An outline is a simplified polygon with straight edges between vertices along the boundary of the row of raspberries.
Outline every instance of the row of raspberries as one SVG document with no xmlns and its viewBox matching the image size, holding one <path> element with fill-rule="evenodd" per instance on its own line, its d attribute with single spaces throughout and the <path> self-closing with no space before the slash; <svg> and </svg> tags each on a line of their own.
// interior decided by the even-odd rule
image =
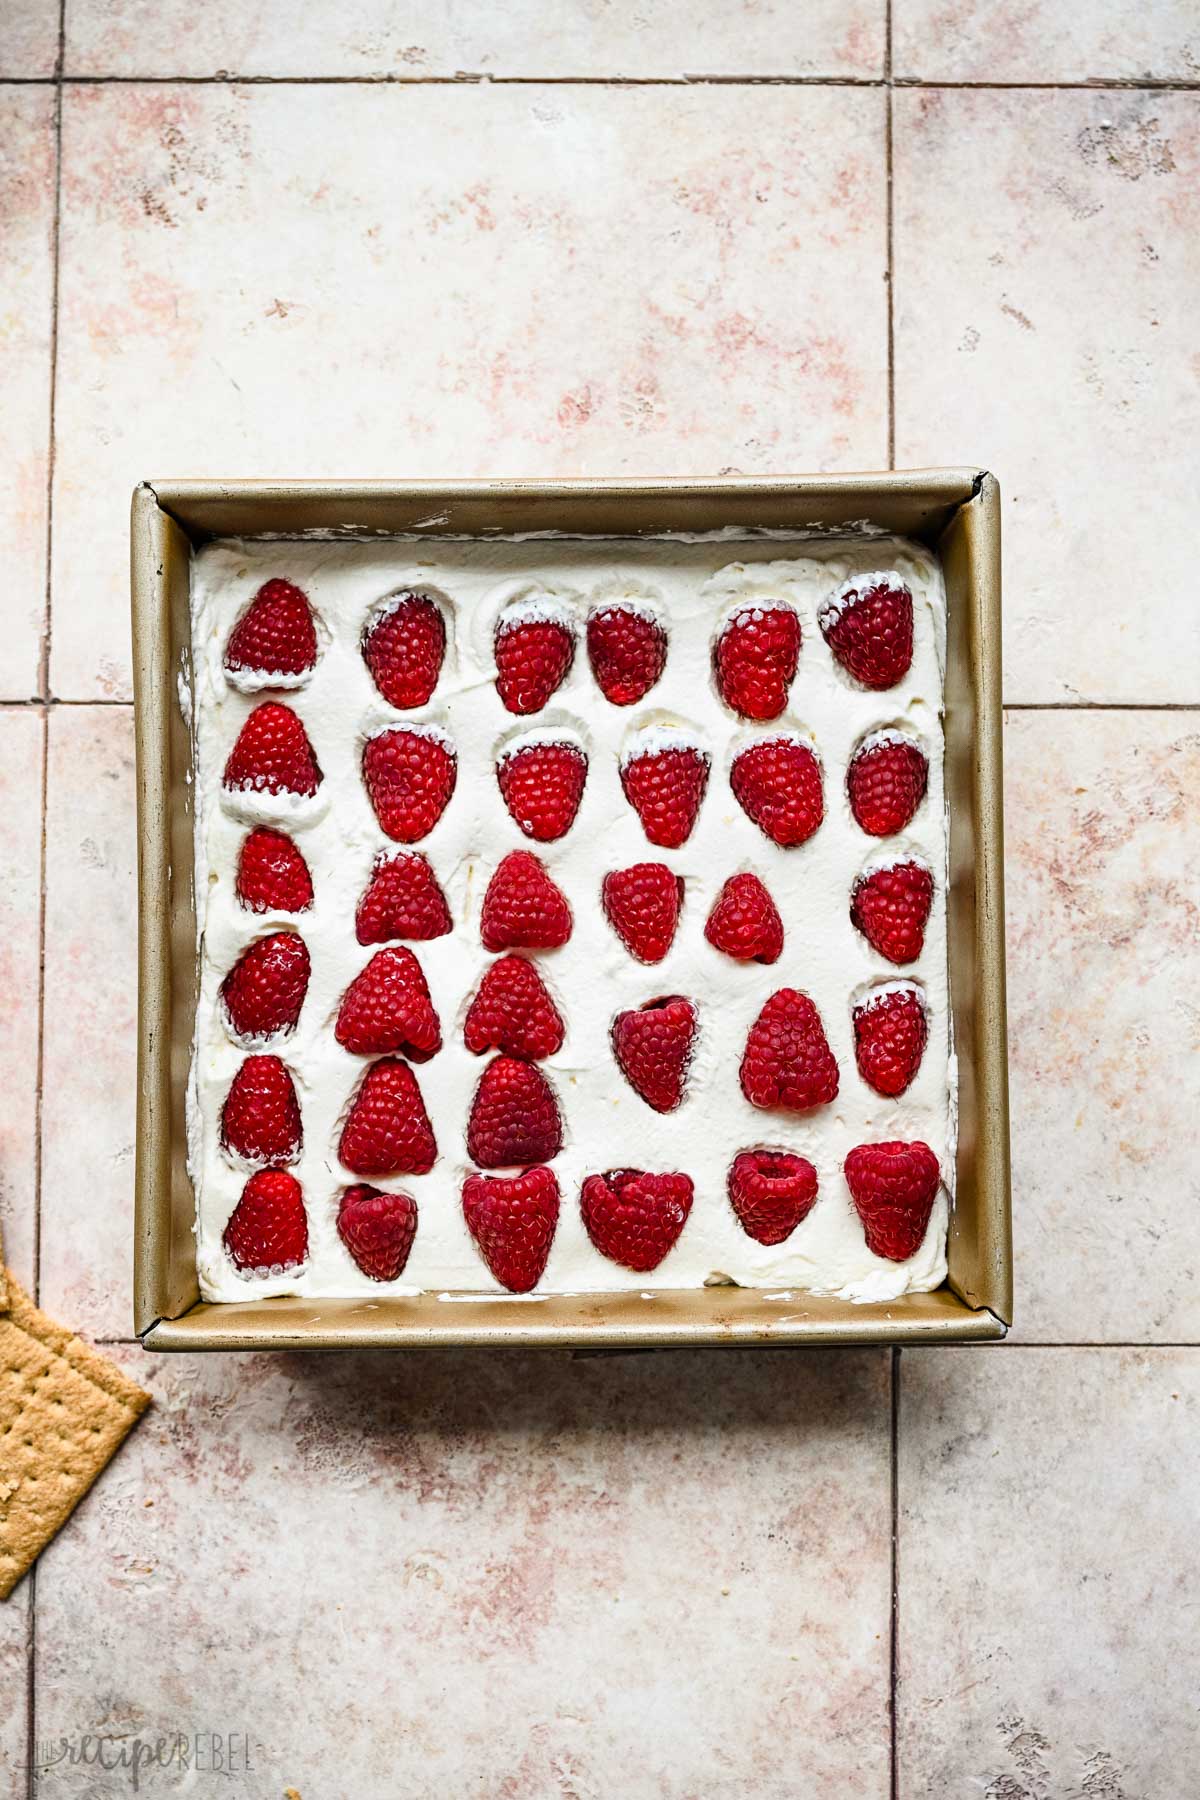
<svg viewBox="0 0 1200 1800">
<path fill-rule="evenodd" d="M 469 1174 L 461 1189 L 464 1220 L 490 1272 L 510 1292 L 528 1292 L 539 1281 L 548 1259 L 560 1212 L 560 1188 L 552 1169 L 538 1163 L 511 1175 Z M 580 1190 L 580 1214 L 589 1239 L 603 1256 L 637 1273 L 648 1273 L 659 1265 L 678 1240 L 690 1214 L 694 1189 L 688 1175 L 621 1168 L 586 1176 Z M 870 1251 L 899 1262 L 914 1254 L 924 1237 L 940 1182 L 939 1164 L 930 1146 L 918 1141 L 859 1145 L 846 1157 L 843 1174 Z M 303 1265 L 308 1252 L 308 1226 L 300 1184 L 285 1167 L 263 1168 L 249 1179 L 223 1236 L 231 1258 L 241 1270 L 280 1273 Z M 748 1235 L 766 1246 L 784 1241 L 808 1215 L 818 1195 L 818 1175 L 809 1160 L 788 1151 L 755 1149 L 737 1155 L 728 1174 L 727 1191 L 734 1213 Z M 378 1281 L 395 1281 L 404 1270 L 417 1232 L 418 1208 L 412 1196 L 360 1182 L 342 1190 L 336 1230 L 361 1272 Z"/>
<path fill-rule="evenodd" d="M 801 647 L 801 624 L 793 608 L 781 599 L 746 600 L 731 613 L 713 647 L 713 674 L 721 699 L 739 717 L 765 721 L 781 716 L 797 671 Z M 913 651 L 912 593 L 897 575 L 883 574 L 850 579 L 822 607 L 817 621 L 835 659 L 854 681 L 876 692 L 894 687 L 910 669 Z M 493 640 L 498 695 L 508 711 L 522 716 L 542 710 L 567 676 L 575 659 L 576 631 L 571 609 L 547 597 L 514 601 L 500 614 Z M 378 691 L 389 704 L 401 710 L 427 705 L 436 690 L 445 656 L 446 630 L 442 609 L 428 593 L 396 593 L 374 612 L 363 633 L 361 651 Z M 306 594 L 286 580 L 272 579 L 261 588 L 229 636 L 224 668 L 233 680 L 245 675 L 287 686 L 304 678 L 315 666 L 319 650 L 316 626 Z M 607 699 L 617 707 L 635 704 L 654 688 L 666 667 L 668 636 L 652 608 L 637 600 L 613 597 L 591 607 L 584 632 L 592 675 Z"/>
</svg>

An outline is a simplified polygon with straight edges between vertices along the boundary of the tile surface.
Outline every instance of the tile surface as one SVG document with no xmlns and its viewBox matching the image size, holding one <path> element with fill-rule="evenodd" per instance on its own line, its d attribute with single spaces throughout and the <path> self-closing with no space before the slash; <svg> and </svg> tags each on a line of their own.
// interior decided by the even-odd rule
<svg viewBox="0 0 1200 1800">
<path fill-rule="evenodd" d="M 3 996 L 3 1027 L 0 1034 L 0 1230 L 6 1260 L 25 1284 L 32 1282 L 34 1262 L 41 823 L 42 718 L 34 709 L 0 710 L 0 992 Z"/>
<path fill-rule="evenodd" d="M 1200 1116 L 1200 713 L 1047 712 L 1010 715 L 1005 737 L 1010 1062 L 1018 1336 L 1046 1339 L 1152 1341 L 1200 1338 L 1200 1270 L 1195 1225 L 1200 1213 L 1200 1173 L 1185 1122 Z"/>
<path fill-rule="evenodd" d="M 0 698 L 24 698 L 37 692 L 45 607 L 47 479 L 49 432 L 55 135 L 55 100 L 50 88 L 0 86 L 0 390 L 4 397 L 0 412 L 0 566 L 4 573 L 3 628 L 0 632 Z M 5 16 L 0 11 L 0 45 L 4 39 Z"/>
<path fill-rule="evenodd" d="M 1087 81 L 1101 79 L 1196 79 L 1200 74 L 1200 18 L 1193 0 L 1157 0 L 1151 5 L 1122 0 L 996 0 L 893 0 L 893 63 L 897 77 L 998 82 Z"/>
<path fill-rule="evenodd" d="M 54 691 L 76 697 L 127 693 L 127 502 L 134 481 L 153 475 L 426 475 L 698 472 L 877 466 L 886 458 L 884 189 L 878 178 L 884 101 L 879 90 L 302 87 L 72 89 L 66 103 L 54 578 Z M 373 157 L 350 154 L 364 140 L 379 146 Z"/>
<path fill-rule="evenodd" d="M 809 0 L 801 8 L 780 0 L 732 0 L 725 6 L 694 6 L 690 0 L 659 0 L 652 6 L 625 0 L 561 0 L 551 8 L 531 0 L 476 0 L 434 8 L 414 0 L 361 0 L 351 8 L 328 0 L 298 8 L 277 0 L 250 9 L 232 0 L 211 0 L 200 12 L 175 0 L 72 0 L 68 7 L 65 67 L 69 73 L 141 75 L 336 75 L 410 80 L 463 73 L 499 76 L 675 77 L 689 75 L 880 75 L 886 30 L 884 0 Z"/>
<path fill-rule="evenodd" d="M 1006 698 L 1011 701 L 1197 701 L 1200 697 L 1200 614 L 1194 568 L 1194 447 L 1200 428 L 1200 377 L 1192 303 L 1200 276 L 1200 93 L 1023 93 L 946 91 L 896 94 L 896 454 L 898 466 L 975 460 L 998 473 L 1006 506 Z"/>
<path fill-rule="evenodd" d="M 253 1740 L 254 1792 L 548 1796 L 791 1800 L 800 1789 L 812 1800 L 883 1800 L 888 1790 L 889 1368 L 887 1353 L 682 1353 L 573 1360 L 561 1353 L 157 1359 L 122 1356 L 154 1390 L 157 1405 L 41 1563 L 38 1594 L 39 1739 L 100 1729 L 149 1737 L 161 1730 L 244 1729 Z M 62 1770 L 52 1792 L 85 1793 L 87 1772 Z M 195 1783 L 202 1800 L 224 1787 Z"/>
<path fill-rule="evenodd" d="M 1195 1445 L 1200 1425 L 1200 1351 L 999 1350 L 904 1351 L 900 1373 L 898 1793 L 902 1800 L 942 1800 L 963 1794 L 1002 1800 L 1133 1800 L 1192 1794 L 1200 1777 L 1194 1671 L 1195 1619 L 1200 1597 L 1196 1557 Z"/>
<path fill-rule="evenodd" d="M 0 0 L 0 79 L 48 77 L 54 73 L 57 61 L 60 25 L 60 0 Z"/>
<path fill-rule="evenodd" d="M 135 811 L 132 710 L 124 707 L 84 709 L 63 707 L 52 714 L 49 737 L 41 1303 L 48 1312 L 81 1330 L 100 1335 L 127 1335 L 132 1329 L 131 1275 L 134 1150 L 136 983 Z"/>
</svg>

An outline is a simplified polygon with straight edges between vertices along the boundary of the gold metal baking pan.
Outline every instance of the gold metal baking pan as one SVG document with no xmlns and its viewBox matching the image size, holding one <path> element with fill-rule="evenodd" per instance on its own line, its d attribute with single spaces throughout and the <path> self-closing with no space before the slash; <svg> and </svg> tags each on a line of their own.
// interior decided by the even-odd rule
<svg viewBox="0 0 1200 1800">
<path fill-rule="evenodd" d="M 494 1344 L 624 1347 L 704 1345 L 955 1342 L 1002 1338 L 1011 1319 L 1012 1296 L 1002 863 L 1000 567 L 1000 500 L 995 478 L 972 469 L 763 479 L 384 483 L 163 481 L 139 486 L 132 506 L 132 604 L 139 812 L 139 1004 L 134 1325 L 148 1347 L 161 1350 L 388 1347 Z M 200 1300 L 194 1258 L 194 1196 L 186 1165 L 185 1096 L 197 990 L 189 733 L 178 704 L 178 675 L 189 676 L 189 571 L 193 548 L 217 536 L 491 535 L 530 531 L 617 535 L 740 528 L 845 531 L 865 523 L 929 543 L 941 552 L 947 589 L 946 782 L 950 808 L 949 961 L 960 1102 L 956 1200 L 949 1230 L 947 1284 L 888 1303 L 860 1304 L 796 1293 L 787 1299 L 739 1288 L 548 1297 L 535 1308 L 502 1296 L 461 1306 L 430 1296 L 317 1300 L 293 1297 L 211 1305 Z"/>
</svg>

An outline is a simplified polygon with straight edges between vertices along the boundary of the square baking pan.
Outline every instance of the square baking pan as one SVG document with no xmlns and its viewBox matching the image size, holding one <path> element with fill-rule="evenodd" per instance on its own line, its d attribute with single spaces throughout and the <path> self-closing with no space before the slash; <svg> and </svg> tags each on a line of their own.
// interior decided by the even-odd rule
<svg viewBox="0 0 1200 1800">
<path fill-rule="evenodd" d="M 520 1344 L 622 1348 L 698 1345 L 958 1342 L 1000 1339 L 1011 1321 L 1012 1291 L 1002 858 L 1000 503 L 997 482 L 987 473 L 957 469 L 764 479 L 451 482 L 155 481 L 138 486 L 133 496 L 131 557 L 139 832 L 139 1009 L 134 1326 L 148 1348 L 166 1351 Z M 195 1261 L 195 1200 L 187 1165 L 185 1104 L 198 984 L 193 887 L 192 740 L 180 703 L 180 684 L 190 682 L 190 565 L 194 550 L 213 538 L 377 538 L 390 535 L 489 536 L 536 532 L 609 537 L 765 530 L 828 534 L 878 530 L 917 539 L 941 554 L 947 594 L 945 775 L 950 814 L 948 940 L 954 1043 L 959 1065 L 959 1133 L 946 1282 L 937 1290 L 874 1303 L 734 1287 L 546 1296 L 536 1308 L 500 1294 L 460 1307 L 433 1295 L 324 1299 L 292 1296 L 209 1304 L 200 1298 Z"/>
</svg>

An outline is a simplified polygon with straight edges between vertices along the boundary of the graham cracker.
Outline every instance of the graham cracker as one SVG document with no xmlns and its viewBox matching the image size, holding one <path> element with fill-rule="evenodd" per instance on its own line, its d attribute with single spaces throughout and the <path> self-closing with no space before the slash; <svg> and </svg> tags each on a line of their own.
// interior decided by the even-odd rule
<svg viewBox="0 0 1200 1800">
<path fill-rule="evenodd" d="M 8 1271 L 8 1312 L 0 1316 L 0 1599 L 6 1598 L 99 1475 L 150 1402 L 150 1396 L 95 1350 L 39 1311 Z"/>
</svg>

